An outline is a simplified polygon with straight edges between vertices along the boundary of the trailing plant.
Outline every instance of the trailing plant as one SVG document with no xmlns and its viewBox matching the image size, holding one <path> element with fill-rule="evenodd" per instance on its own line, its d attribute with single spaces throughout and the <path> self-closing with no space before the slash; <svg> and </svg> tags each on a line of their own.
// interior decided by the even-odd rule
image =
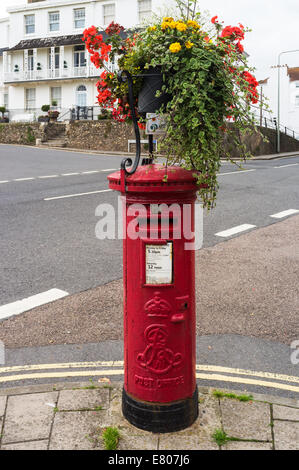
<svg viewBox="0 0 299 470">
<path fill-rule="evenodd" d="M 128 92 L 127 82 L 118 82 L 117 73 L 109 70 L 108 63 L 117 60 L 117 69 L 129 71 L 133 77 L 134 97 L 137 110 L 138 95 L 143 83 L 142 75 L 152 68 L 163 73 L 163 86 L 156 96 L 166 93 L 170 98 L 157 112 L 163 116 L 166 126 L 165 136 L 160 142 L 160 147 L 167 159 L 167 164 L 177 164 L 194 171 L 198 181 L 199 194 L 205 207 L 210 208 L 214 206 L 218 187 L 217 176 L 222 158 L 231 161 L 231 147 L 238 150 L 241 160 L 245 160 L 252 155 L 245 150 L 244 135 L 254 132 L 261 134 L 256 127 L 252 106 L 258 102 L 257 81 L 252 73 L 253 69 L 249 67 L 242 43 L 246 34 L 249 30 L 241 24 L 237 26 L 224 26 L 215 15 L 207 24 L 197 9 L 195 0 L 189 0 L 187 4 L 178 0 L 179 17 L 166 17 L 161 20 L 156 20 L 149 26 L 138 31 L 125 32 L 122 26 L 112 23 L 105 31 L 106 39 L 94 25 L 84 31 L 83 38 L 94 65 L 101 70 L 100 79 L 97 84 L 99 104 L 105 108 L 112 109 L 112 118 L 122 122 L 132 118 L 127 96 Z"/>
</svg>

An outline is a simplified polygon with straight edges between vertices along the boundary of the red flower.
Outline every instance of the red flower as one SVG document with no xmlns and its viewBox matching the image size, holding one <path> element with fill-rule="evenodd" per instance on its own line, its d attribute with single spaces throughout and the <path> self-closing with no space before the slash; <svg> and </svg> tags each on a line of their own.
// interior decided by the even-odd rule
<svg viewBox="0 0 299 470">
<path fill-rule="evenodd" d="M 214 24 L 219 22 L 217 20 L 218 16 L 214 16 L 211 20 L 211 22 Z"/>
</svg>

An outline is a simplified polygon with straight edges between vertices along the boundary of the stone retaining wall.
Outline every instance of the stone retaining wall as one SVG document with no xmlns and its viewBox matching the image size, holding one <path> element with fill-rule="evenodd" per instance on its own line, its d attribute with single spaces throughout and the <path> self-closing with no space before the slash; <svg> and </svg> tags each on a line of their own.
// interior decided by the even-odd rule
<svg viewBox="0 0 299 470">
<path fill-rule="evenodd" d="M 119 123 L 115 121 L 107 120 L 100 121 L 76 121 L 68 123 L 66 130 L 66 139 L 67 147 L 73 148 L 84 149 L 108 151 L 127 152 L 129 139 L 135 139 L 133 127 L 131 124 L 123 123 Z"/>
<path fill-rule="evenodd" d="M 73 121 L 65 125 L 64 123 L 6 123 L 0 124 L 0 143 L 12 144 L 35 145 L 36 139 L 41 139 L 41 141 L 45 141 L 58 135 L 65 133 L 66 146 L 70 148 L 92 150 L 118 152 L 127 152 L 128 148 L 128 140 L 135 139 L 133 127 L 131 124 L 123 123 L 107 120 L 101 121 Z M 276 131 L 272 129 L 268 129 L 262 128 L 262 132 L 266 135 L 269 141 L 268 143 L 263 142 L 259 135 L 249 135 L 243 138 L 249 151 L 256 156 L 261 155 L 274 154 L 276 151 Z M 281 133 L 281 152 L 299 151 L 299 141 Z M 231 153 L 233 158 L 239 156 L 232 147 Z M 141 132 L 141 138 L 146 138 L 143 132 Z M 134 151 L 133 145 L 130 150 Z"/>
<path fill-rule="evenodd" d="M 44 127 L 39 123 L 0 123 L 0 143 L 9 144 L 35 145 L 37 138 L 43 140 L 44 136 Z"/>
</svg>

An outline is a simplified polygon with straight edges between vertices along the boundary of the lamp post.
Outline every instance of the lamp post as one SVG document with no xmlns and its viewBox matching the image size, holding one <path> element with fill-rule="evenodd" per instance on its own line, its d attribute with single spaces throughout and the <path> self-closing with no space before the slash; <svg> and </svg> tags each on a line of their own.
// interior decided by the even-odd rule
<svg viewBox="0 0 299 470">
<path fill-rule="evenodd" d="M 293 50 L 285 51 L 281 52 L 278 56 L 278 98 L 277 117 L 277 153 L 280 153 L 280 67 L 281 67 L 280 63 L 280 59 L 282 55 L 288 53 L 292 53 L 299 52 L 299 49 L 295 50 Z"/>
</svg>

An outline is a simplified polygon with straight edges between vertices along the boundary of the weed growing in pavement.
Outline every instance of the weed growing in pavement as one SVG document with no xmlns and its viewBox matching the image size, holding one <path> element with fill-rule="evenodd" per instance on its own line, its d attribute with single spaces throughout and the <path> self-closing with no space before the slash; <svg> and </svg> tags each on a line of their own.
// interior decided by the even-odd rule
<svg viewBox="0 0 299 470">
<path fill-rule="evenodd" d="M 251 401 L 253 400 L 253 396 L 252 395 L 240 394 L 242 395 L 237 395 L 233 393 L 227 393 L 217 390 L 213 390 L 213 392 L 212 393 L 214 397 L 219 398 L 226 398 L 240 400 L 238 401 L 245 402 Z"/>
<path fill-rule="evenodd" d="M 103 431 L 102 436 L 102 438 L 104 442 L 105 451 L 106 450 L 116 450 L 119 441 L 120 435 L 118 429 L 115 427 L 108 427 Z"/>
</svg>

